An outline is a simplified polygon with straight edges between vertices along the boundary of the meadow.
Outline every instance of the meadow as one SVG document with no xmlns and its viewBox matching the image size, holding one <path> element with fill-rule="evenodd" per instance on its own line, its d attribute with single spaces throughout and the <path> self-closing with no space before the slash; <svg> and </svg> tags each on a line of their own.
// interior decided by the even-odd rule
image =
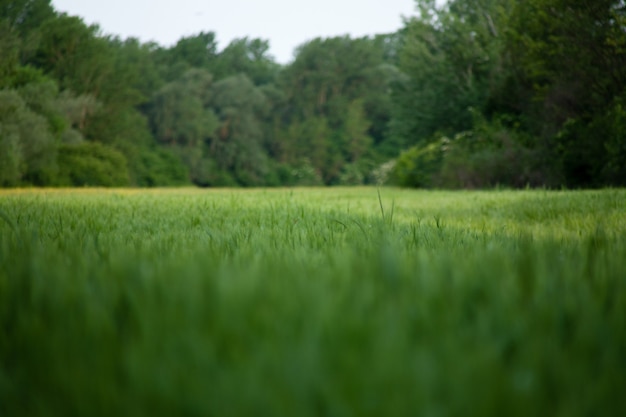
<svg viewBox="0 0 626 417">
<path fill-rule="evenodd" d="M 421 191 L 366 187 L 256 190 L 136 189 L 0 190 L 0 416 L 432 416 L 625 416 L 626 408 L 626 190 L 568 191 Z"/>
</svg>

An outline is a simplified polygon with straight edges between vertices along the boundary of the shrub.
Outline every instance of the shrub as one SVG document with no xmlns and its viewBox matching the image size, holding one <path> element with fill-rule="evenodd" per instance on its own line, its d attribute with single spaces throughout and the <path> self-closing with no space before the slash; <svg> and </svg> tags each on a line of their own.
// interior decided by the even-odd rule
<svg viewBox="0 0 626 417">
<path fill-rule="evenodd" d="M 60 145 L 58 152 L 59 176 L 59 185 L 68 186 L 128 186 L 130 182 L 127 161 L 123 154 L 112 148 L 96 142 L 84 142 L 77 145 Z"/>
<path fill-rule="evenodd" d="M 395 159 L 383 163 L 373 169 L 369 174 L 367 180 L 369 184 L 380 185 L 385 185 L 390 182 L 391 174 L 394 170 L 396 163 Z"/>
<path fill-rule="evenodd" d="M 323 184 L 322 178 L 312 165 L 310 161 L 305 158 L 298 163 L 293 165 L 284 163 L 279 163 L 276 168 L 276 174 L 282 186 L 317 186 Z"/>
<path fill-rule="evenodd" d="M 144 149 L 140 151 L 139 165 L 134 167 L 136 178 L 135 183 L 140 186 L 169 186 L 189 184 L 189 174 L 186 168 L 179 159 L 172 153 L 166 149 L 160 148 L 154 149 Z"/>
<path fill-rule="evenodd" d="M 471 143 L 475 139 L 472 134 L 459 135 L 452 143 L 445 156 L 440 172 L 435 181 L 437 185 L 448 188 L 484 188 L 498 186 L 507 186 L 516 188 L 543 185 L 550 181 L 542 166 L 540 152 L 524 146 L 506 131 L 502 131 L 481 144 Z"/>
<path fill-rule="evenodd" d="M 443 137 L 422 145 L 417 145 L 401 153 L 390 173 L 390 183 L 405 187 L 427 188 L 433 186 L 442 163 L 444 151 L 449 142 L 449 138 Z"/>
<path fill-rule="evenodd" d="M 362 171 L 360 166 L 356 163 L 348 164 L 343 167 L 342 172 L 339 178 L 339 185 L 360 185 L 364 184 L 365 180 L 365 176 Z"/>
</svg>

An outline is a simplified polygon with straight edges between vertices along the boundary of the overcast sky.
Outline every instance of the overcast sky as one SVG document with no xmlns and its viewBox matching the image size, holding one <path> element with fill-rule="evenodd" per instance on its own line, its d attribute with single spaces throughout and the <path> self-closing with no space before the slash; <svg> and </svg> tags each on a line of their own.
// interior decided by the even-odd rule
<svg viewBox="0 0 626 417">
<path fill-rule="evenodd" d="M 183 36 L 193 35 L 203 31 L 212 31 L 216 33 L 220 49 L 226 46 L 232 39 L 248 36 L 269 40 L 272 54 L 279 63 L 286 63 L 292 60 L 294 49 L 304 42 L 317 37 L 325 37 L 349 34 L 353 37 L 393 32 L 402 27 L 402 16 L 411 16 L 414 11 L 415 0 L 212 0 L 52 0 L 55 10 L 81 16 L 87 24 L 97 23 L 104 33 L 118 35 L 124 38 L 132 36 L 144 41 L 155 41 L 164 46 L 170 46 Z"/>
</svg>

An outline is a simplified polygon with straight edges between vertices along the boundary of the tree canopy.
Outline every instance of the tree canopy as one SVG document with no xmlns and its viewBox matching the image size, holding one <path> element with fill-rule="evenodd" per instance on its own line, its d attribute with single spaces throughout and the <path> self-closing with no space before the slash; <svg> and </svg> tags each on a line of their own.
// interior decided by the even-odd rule
<svg viewBox="0 0 626 417">
<path fill-rule="evenodd" d="M 626 3 L 622 0 L 452 0 L 442 4 L 433 0 L 417 1 L 415 15 L 407 18 L 399 32 L 359 38 L 345 36 L 313 39 L 299 46 L 293 62 L 284 66 L 274 62 L 267 39 L 237 38 L 220 51 L 213 31 L 184 37 L 170 47 L 104 34 L 98 26 L 85 24 L 81 18 L 56 12 L 48 0 L 0 0 L 0 186 L 123 185 L 146 186 L 193 184 L 204 186 L 251 186 L 390 183 L 422 187 L 485 187 L 496 186 L 595 187 L 626 184 Z"/>
</svg>

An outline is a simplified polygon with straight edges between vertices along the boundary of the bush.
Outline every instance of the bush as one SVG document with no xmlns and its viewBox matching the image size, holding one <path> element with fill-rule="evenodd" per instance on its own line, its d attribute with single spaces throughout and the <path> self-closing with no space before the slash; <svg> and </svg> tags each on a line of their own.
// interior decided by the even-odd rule
<svg viewBox="0 0 626 417">
<path fill-rule="evenodd" d="M 323 185 L 323 180 L 319 174 L 312 165 L 309 160 L 305 159 L 293 165 L 282 163 L 277 164 L 275 171 L 279 181 L 282 186 L 316 186 Z"/>
<path fill-rule="evenodd" d="M 364 184 L 366 177 L 362 171 L 361 167 L 356 163 L 348 164 L 343 167 L 342 172 L 339 178 L 339 185 L 344 185 L 349 186 L 360 185 Z"/>
<path fill-rule="evenodd" d="M 154 149 L 144 149 L 140 151 L 140 155 L 137 166 L 133 166 L 136 177 L 135 181 L 137 186 L 147 186 L 151 187 L 160 186 L 172 186 L 189 184 L 189 173 L 178 157 L 166 149 L 160 148 Z"/>
<path fill-rule="evenodd" d="M 423 145 L 414 146 L 401 154 L 391 172 L 390 181 L 398 186 L 428 188 L 432 187 L 453 188 L 488 188 L 499 186 L 518 188 L 529 186 L 558 186 L 559 166 L 543 149 L 531 146 L 532 141 L 513 127 L 508 127 L 499 119 L 489 122 L 480 117 L 475 117 L 473 130 L 456 134 L 452 140 L 442 136 Z"/>
<path fill-rule="evenodd" d="M 524 146 L 517 141 L 507 131 L 501 131 L 495 136 L 477 146 L 476 143 L 472 144 L 473 134 L 460 135 L 455 139 L 446 153 L 442 167 L 435 181 L 437 185 L 447 188 L 489 188 L 497 186 L 506 186 L 516 188 L 531 186 L 549 185 L 549 176 L 542 167 L 541 153 Z"/>
<path fill-rule="evenodd" d="M 372 169 L 368 175 L 367 180 L 367 184 L 381 185 L 385 185 L 391 182 L 391 175 L 394 170 L 396 164 L 396 160 L 394 159 L 385 162 L 379 165 Z"/>
<path fill-rule="evenodd" d="M 128 186 L 130 182 L 127 161 L 123 154 L 112 148 L 96 142 L 84 142 L 77 145 L 60 145 L 58 152 L 59 176 L 59 185 L 66 186 Z"/>
<path fill-rule="evenodd" d="M 435 183 L 435 179 L 440 169 L 442 163 L 444 151 L 449 142 L 449 138 L 443 137 L 422 145 L 417 145 L 401 153 L 391 171 L 389 178 L 391 183 L 397 185 L 405 187 L 426 188 L 432 187 Z"/>
<path fill-rule="evenodd" d="M 120 141 L 115 144 L 115 148 L 123 153 L 127 160 L 128 167 L 131 185 L 143 187 L 153 187 L 187 185 L 190 183 L 188 170 L 177 155 L 169 149 L 163 147 L 146 144 L 133 143 Z"/>
<path fill-rule="evenodd" d="M 216 167 L 211 176 L 210 183 L 206 184 L 206 186 L 219 187 L 226 187 L 230 188 L 239 187 L 240 185 L 230 173 L 224 170 L 222 170 Z"/>
</svg>

